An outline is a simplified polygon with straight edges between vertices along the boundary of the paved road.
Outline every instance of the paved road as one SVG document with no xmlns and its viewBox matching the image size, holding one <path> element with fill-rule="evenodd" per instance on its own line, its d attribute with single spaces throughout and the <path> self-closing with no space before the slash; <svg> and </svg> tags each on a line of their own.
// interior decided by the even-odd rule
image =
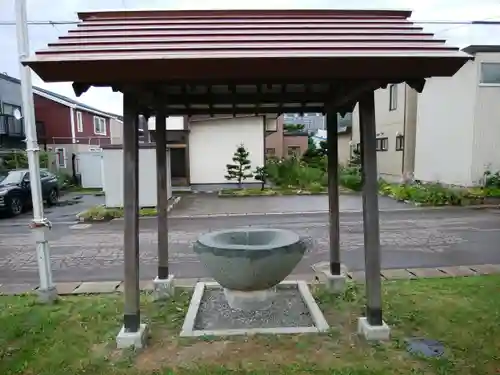
<svg viewBox="0 0 500 375">
<path fill-rule="evenodd" d="M 427 267 L 491 263 L 500 263 L 500 210 L 449 209 L 432 211 L 418 210 L 407 212 L 387 212 L 381 214 L 381 226 L 382 260 L 384 268 Z M 170 250 L 171 268 L 176 277 L 201 277 L 208 276 L 198 261 L 190 246 L 200 233 L 224 228 L 252 226 L 272 227 L 289 229 L 314 238 L 315 244 L 294 272 L 299 273 L 310 273 L 312 264 L 328 260 L 327 214 L 294 215 L 248 216 L 188 219 L 170 218 Z M 55 281 L 121 280 L 123 272 L 122 237 L 123 221 L 114 221 L 106 224 L 95 224 L 83 229 L 73 229 L 68 225 L 55 225 L 51 233 L 52 262 Z M 38 279 L 37 267 L 32 238 L 25 227 L 0 228 L 0 283 L 36 283 Z M 343 213 L 341 217 L 341 233 L 342 261 L 352 270 L 364 269 L 362 219 L 360 213 Z M 156 273 L 156 219 L 142 219 L 141 224 L 140 243 L 141 279 L 153 278 Z"/>
</svg>

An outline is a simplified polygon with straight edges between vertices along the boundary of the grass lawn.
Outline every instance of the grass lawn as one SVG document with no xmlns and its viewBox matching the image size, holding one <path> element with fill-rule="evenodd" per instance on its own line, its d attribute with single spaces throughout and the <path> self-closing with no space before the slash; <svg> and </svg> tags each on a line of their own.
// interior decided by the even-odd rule
<svg viewBox="0 0 500 375">
<path fill-rule="evenodd" d="M 350 285 L 343 296 L 334 298 L 323 292 L 321 287 L 313 286 L 313 291 L 333 329 L 327 334 L 185 339 L 177 338 L 190 298 L 189 293 L 179 291 L 173 303 L 154 304 L 148 296 L 143 296 L 142 307 L 144 318 L 151 322 L 152 332 L 149 348 L 141 352 L 115 350 L 114 339 L 121 324 L 122 295 L 111 295 L 64 298 L 54 306 L 37 305 L 32 296 L 0 297 L 0 375 L 120 374 L 127 375 L 152 374 L 169 374 L 222 375 L 231 373 L 260 375 L 267 374 L 383 375 L 404 374 L 442 374 L 479 375 L 500 373 L 500 276 L 480 276 L 467 278 L 439 279 L 388 282 L 384 283 L 385 319 L 393 328 L 393 341 L 370 345 L 356 336 L 356 320 L 363 308 L 363 292 L 360 286 Z M 441 359 L 425 359 L 412 356 L 405 351 L 403 339 L 411 335 L 442 340 L 446 346 L 446 353 Z"/>
</svg>

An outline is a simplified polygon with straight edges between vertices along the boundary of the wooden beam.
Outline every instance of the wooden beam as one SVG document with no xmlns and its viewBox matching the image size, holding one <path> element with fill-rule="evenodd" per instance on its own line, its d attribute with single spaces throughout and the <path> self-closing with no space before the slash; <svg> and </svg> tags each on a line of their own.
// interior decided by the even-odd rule
<svg viewBox="0 0 500 375">
<path fill-rule="evenodd" d="M 208 108 L 190 108 L 189 110 L 185 108 L 172 108 L 170 107 L 166 109 L 166 113 L 170 116 L 181 116 L 185 115 L 189 116 L 204 115 L 221 115 L 256 114 L 256 108 L 254 107 L 243 108 L 235 107 L 220 108 L 214 107 L 209 110 Z M 309 113 L 316 113 L 318 112 L 323 113 L 325 110 L 324 106 L 304 107 L 299 106 L 297 107 L 288 107 L 274 106 L 272 107 L 260 107 L 257 115 L 259 115 L 289 113 L 296 113 L 300 112 Z"/>
</svg>

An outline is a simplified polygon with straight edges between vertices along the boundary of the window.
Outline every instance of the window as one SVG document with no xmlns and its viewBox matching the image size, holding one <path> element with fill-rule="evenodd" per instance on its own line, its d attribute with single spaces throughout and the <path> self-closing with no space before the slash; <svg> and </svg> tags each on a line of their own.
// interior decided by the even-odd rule
<svg viewBox="0 0 500 375">
<path fill-rule="evenodd" d="M 77 122 L 77 131 L 79 132 L 83 132 L 83 121 L 82 112 L 78 111 L 76 112 Z"/>
<path fill-rule="evenodd" d="M 395 84 L 393 84 L 389 86 L 389 111 L 392 111 L 397 109 L 397 85 Z"/>
<path fill-rule="evenodd" d="M 361 149 L 360 148 L 360 143 L 357 143 L 355 147 L 356 152 L 360 153 Z"/>
<path fill-rule="evenodd" d="M 60 168 L 66 168 L 66 155 L 65 148 L 56 148 L 55 150 L 56 154 L 56 158 L 57 166 Z"/>
<path fill-rule="evenodd" d="M 298 146 L 288 146 L 287 151 L 289 156 L 299 156 L 300 152 L 300 147 Z"/>
<path fill-rule="evenodd" d="M 404 137 L 403 135 L 399 135 L 397 136 L 396 137 L 396 151 L 403 151 L 404 149 Z"/>
<path fill-rule="evenodd" d="M 481 74 L 480 83 L 483 84 L 489 84 L 500 85 L 500 63 L 481 63 Z"/>
<path fill-rule="evenodd" d="M 267 156 L 274 156 L 275 154 L 275 148 L 266 148 L 265 152 Z"/>
<path fill-rule="evenodd" d="M 106 135 L 106 122 L 105 118 L 94 116 L 94 134 L 99 135 Z"/>
<path fill-rule="evenodd" d="M 388 149 L 388 138 L 377 138 L 376 141 L 376 150 L 379 151 L 387 151 Z"/>
<path fill-rule="evenodd" d="M 6 103 L 3 103 L 3 114 L 6 115 L 11 116 L 8 120 L 7 127 L 8 125 L 8 131 L 10 134 L 14 134 L 21 135 L 24 133 L 23 124 L 23 120 L 21 119 L 15 119 L 14 116 L 15 111 L 18 110 L 22 113 L 21 108 L 22 107 Z"/>
</svg>

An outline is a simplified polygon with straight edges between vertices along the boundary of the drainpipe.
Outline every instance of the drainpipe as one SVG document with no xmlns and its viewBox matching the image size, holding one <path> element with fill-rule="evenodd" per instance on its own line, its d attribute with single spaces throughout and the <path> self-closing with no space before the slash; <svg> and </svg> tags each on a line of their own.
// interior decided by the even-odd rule
<svg viewBox="0 0 500 375">
<path fill-rule="evenodd" d="M 403 146 L 401 163 L 402 163 L 401 171 L 402 177 L 403 182 L 406 183 L 407 181 L 407 177 L 405 171 L 405 153 L 406 151 L 405 142 L 407 134 L 407 85 L 408 84 L 404 83 L 404 107 L 403 128 Z"/>
<path fill-rule="evenodd" d="M 69 107 L 70 113 L 70 123 L 71 129 L 72 143 L 74 144 L 76 143 L 75 124 L 75 115 L 74 111 L 75 107 L 71 106 Z"/>
</svg>

